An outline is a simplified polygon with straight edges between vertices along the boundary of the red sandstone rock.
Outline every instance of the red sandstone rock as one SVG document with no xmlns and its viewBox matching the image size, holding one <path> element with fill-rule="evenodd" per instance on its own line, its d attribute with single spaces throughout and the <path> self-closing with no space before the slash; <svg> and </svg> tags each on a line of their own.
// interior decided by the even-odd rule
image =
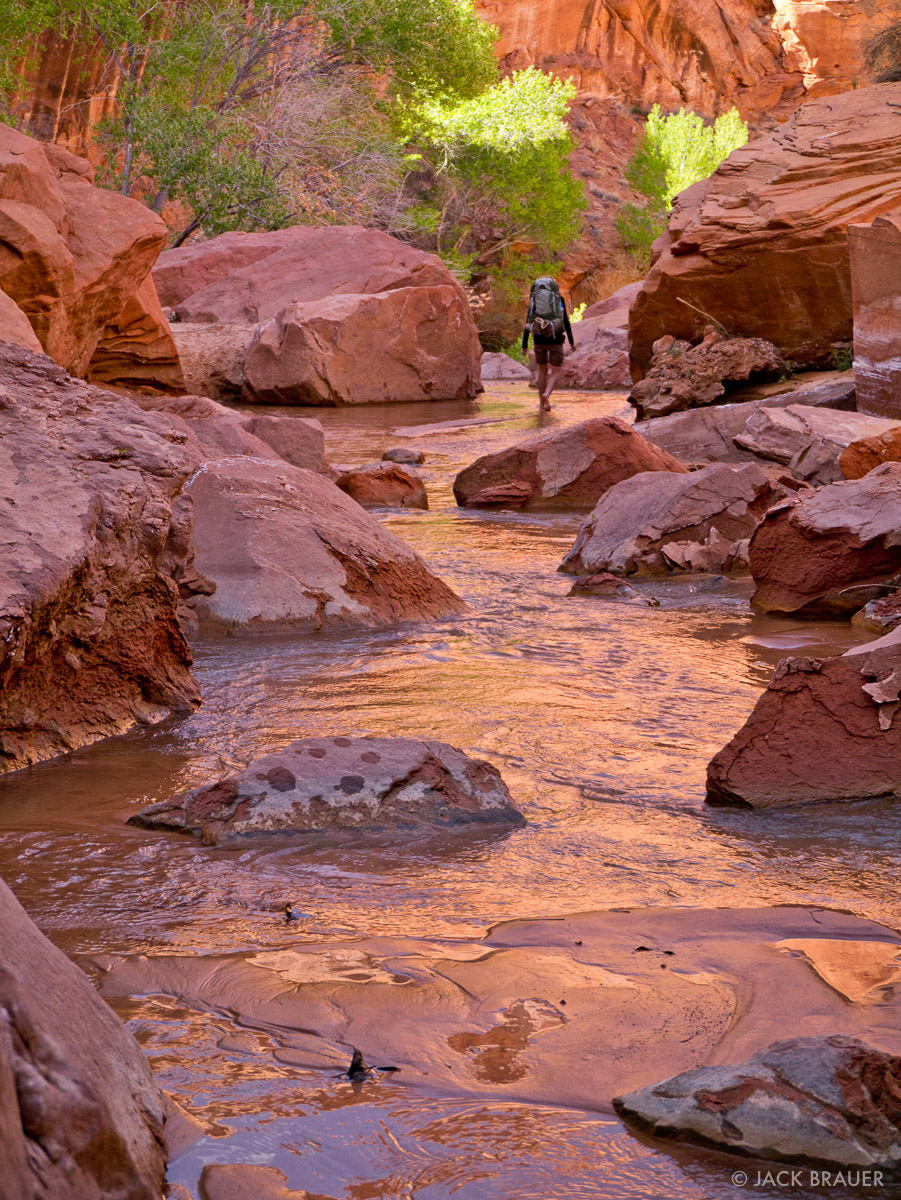
<svg viewBox="0 0 901 1200">
<path fill-rule="evenodd" d="M 45 351 L 69 371 L 80 375 L 87 369 L 105 325 L 119 315 L 146 277 L 166 238 L 163 222 L 144 205 L 107 190 L 93 187 L 91 165 L 56 146 L 39 143 L 4 125 L 0 127 L 0 287 L 23 309 Z"/>
<path fill-rule="evenodd" d="M 21 346 L 33 352 L 42 353 L 42 348 L 25 314 L 11 298 L 0 290 L 0 342 Z"/>
<path fill-rule="evenodd" d="M 839 467 L 843 477 L 850 480 L 859 479 L 884 462 L 901 462 L 901 425 L 875 436 L 864 437 L 849 444 L 839 457 Z"/>
<path fill-rule="evenodd" d="M 896 105 L 901 103 L 901 84 L 882 84 L 806 103 L 778 130 L 733 153 L 710 178 L 686 190 L 676 201 L 667 232 L 657 243 L 658 256 L 631 311 L 630 326 L 633 377 L 639 379 L 649 368 L 653 343 L 666 334 L 691 341 L 713 317 L 736 336 L 766 338 L 797 364 L 829 365 L 834 344 L 851 339 L 851 294 L 847 226 L 869 220 L 901 205 L 901 132 Z"/>
<path fill-rule="evenodd" d="M 0 968 L 0 1132 L 3 1176 L 0 1193 L 12 1200 L 158 1200 L 164 1185 L 166 1150 L 163 1138 L 163 1101 L 140 1046 L 97 993 L 88 978 L 36 928 L 4 883 L 0 882 L 0 929 L 2 933 L 2 964 Z"/>
<path fill-rule="evenodd" d="M 709 331 L 700 344 L 693 346 L 668 335 L 655 342 L 649 372 L 633 388 L 630 397 L 641 419 L 664 416 L 671 413 L 712 404 L 726 394 L 727 386 L 748 381 L 774 379 L 786 371 L 786 365 L 775 346 L 759 338 L 727 338 L 717 331 Z"/>
<path fill-rule="evenodd" d="M 180 321 L 253 324 L 268 320 L 290 304 L 350 294 L 376 294 L 400 288 L 453 286 L 462 298 L 462 289 L 437 255 L 428 255 L 376 229 L 339 226 L 297 226 L 265 233 L 227 233 L 207 241 L 162 252 L 153 273 L 163 306 L 175 308 Z"/>
<path fill-rule="evenodd" d="M 152 276 L 148 275 L 117 317 L 105 326 L 85 376 L 90 382 L 113 385 L 133 389 L 148 388 L 178 394 L 184 393 L 186 385 L 176 345 L 156 294 Z"/>
<path fill-rule="evenodd" d="M 854 614 L 851 624 L 869 630 L 880 635 L 886 634 L 901 624 L 901 591 L 893 590 L 890 594 L 884 597 L 872 600 Z"/>
<path fill-rule="evenodd" d="M 176 321 L 170 327 L 185 379 L 185 386 L 190 393 L 207 396 L 218 401 L 235 401 L 240 399 L 243 382 L 243 367 L 245 355 L 257 329 L 257 324 L 186 324 Z"/>
<path fill-rule="evenodd" d="M 774 1043 L 741 1064 L 701 1067 L 613 1100 L 615 1109 L 624 1120 L 658 1137 L 711 1145 L 768 1162 L 808 1163 L 831 1167 L 830 1178 L 834 1178 L 838 1166 L 855 1177 L 859 1186 L 865 1173 L 871 1186 L 878 1187 L 901 1173 L 901 1115 L 897 1101 L 901 1084 L 901 1059 L 845 1035 L 805 1037 Z"/>
<path fill-rule="evenodd" d="M 396 464 L 384 462 L 369 465 L 342 473 L 335 482 L 338 487 L 364 508 L 379 507 L 399 507 L 424 510 L 428 508 L 428 497 L 422 480 L 416 472 Z"/>
<path fill-rule="evenodd" d="M 281 626 L 319 628 L 325 625 L 384 625 L 407 620 L 422 620 L 459 613 L 467 608 L 449 587 L 433 575 L 419 556 L 323 476 L 284 463 L 264 462 L 243 456 L 206 463 L 186 488 L 194 503 L 195 570 L 217 585 L 213 595 L 195 601 L 197 615 L 219 625 Z"/>
<path fill-rule="evenodd" d="M 602 390 L 626 388 L 630 386 L 628 350 L 628 330 L 629 308 L 640 289 L 641 284 L 636 283 L 625 286 L 609 297 L 590 306 L 586 311 L 582 320 L 573 324 L 575 348 L 565 359 L 559 386 L 581 390 Z"/>
<path fill-rule="evenodd" d="M 899 286 L 899 265 L 901 261 L 901 210 L 877 218 L 869 225 L 851 225 L 848 230 L 853 300 L 854 368 L 859 411 L 901 420 L 901 290 Z"/>
<path fill-rule="evenodd" d="M 885 590 L 880 585 L 901 570 L 901 547 L 897 533 L 901 526 L 901 463 L 884 463 L 859 480 L 836 482 L 771 510 L 761 523 L 750 542 L 749 559 L 756 586 L 751 604 L 761 611 L 837 615 L 849 614 Z"/>
<path fill-rule="evenodd" d="M 382 402 L 465 399 L 480 391 L 480 347 L 474 321 L 464 296 L 457 286 L 404 287 L 376 294 L 338 294 L 327 299 L 289 305 L 259 327 L 244 359 L 244 395 L 251 402 L 280 404 L 337 405 Z"/>
<path fill-rule="evenodd" d="M 901 678 L 901 641 L 897 630 L 878 640 L 840 656 L 824 659 L 797 657 L 783 659 L 744 726 L 710 763 L 707 776 L 707 803 L 768 808 L 808 802 L 853 799 L 901 794 L 901 720 L 897 716 Z"/>
<path fill-rule="evenodd" d="M 190 671 L 191 656 L 176 617 L 180 586 L 190 564 L 191 508 L 178 492 L 200 461 L 197 445 L 183 425 L 163 414 L 143 412 L 131 401 L 71 380 L 50 360 L 13 347 L 0 347 L 0 494 L 4 499 L 6 552 L 0 578 L 0 770 L 21 767 L 167 715 L 170 710 L 190 710 L 199 700 Z"/>
<path fill-rule="evenodd" d="M 454 494 L 458 505 L 469 507 L 531 507 L 583 509 L 592 507 L 611 486 L 639 472 L 655 471 L 680 472 L 686 470 L 670 454 L 652 446 L 625 423 L 614 417 L 601 417 L 560 430 L 552 430 L 501 451 L 484 456 L 458 474 L 454 482 Z"/>
<path fill-rule="evenodd" d="M 486 352 L 481 355 L 481 380 L 486 381 L 506 381 L 529 380 L 531 373 L 529 368 L 523 363 L 503 353 L 492 353 Z"/>
<path fill-rule="evenodd" d="M 747 540 L 770 505 L 781 499 L 786 492 L 753 463 L 738 466 L 716 463 L 691 473 L 658 472 L 638 474 L 610 488 L 582 524 L 575 541 L 559 570 L 578 575 L 608 572 L 615 574 L 666 574 L 678 571 L 705 571 L 726 572 L 745 565 Z"/>
<path fill-rule="evenodd" d="M 221 844 L 251 834 L 307 834 L 356 831 L 368 833 L 450 827 L 468 824 L 517 826 L 524 824 L 497 769 L 488 762 L 472 759 L 447 743 L 400 738 L 305 738 L 250 764 L 244 771 L 146 808 L 129 821 L 143 827 L 199 834 L 207 844 Z"/>
</svg>

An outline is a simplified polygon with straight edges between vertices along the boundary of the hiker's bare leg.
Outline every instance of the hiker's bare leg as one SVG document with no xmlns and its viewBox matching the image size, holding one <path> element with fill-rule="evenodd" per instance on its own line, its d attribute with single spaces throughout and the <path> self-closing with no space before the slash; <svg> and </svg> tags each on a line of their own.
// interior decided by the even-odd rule
<svg viewBox="0 0 901 1200">
<path fill-rule="evenodd" d="M 538 369 L 537 387 L 539 395 L 540 407 L 543 408 L 545 404 L 545 391 L 547 384 L 548 368 L 548 364 L 539 364 Z"/>
<path fill-rule="evenodd" d="M 562 370 L 562 366 L 550 366 L 548 371 L 546 385 L 542 392 L 542 407 L 550 410 L 550 397 L 556 385 Z"/>
</svg>

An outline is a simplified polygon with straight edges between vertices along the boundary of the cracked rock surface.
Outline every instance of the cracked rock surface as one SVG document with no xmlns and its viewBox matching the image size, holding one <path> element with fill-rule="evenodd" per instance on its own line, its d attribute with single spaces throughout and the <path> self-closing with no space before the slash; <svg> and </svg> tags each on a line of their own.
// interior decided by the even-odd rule
<svg viewBox="0 0 901 1200">
<path fill-rule="evenodd" d="M 248 834 L 280 834 L 355 831 L 413 830 L 471 824 L 516 826 L 524 824 L 497 769 L 488 762 L 473 759 L 446 743 L 402 738 L 305 738 L 249 765 L 246 770 L 142 810 L 130 822 L 139 826 L 199 834 L 207 844 L 222 844 Z"/>
<path fill-rule="evenodd" d="M 883 1169 L 883 1180 L 901 1173 L 901 1060 L 852 1037 L 836 1035 L 790 1039 L 772 1044 L 742 1064 L 703 1067 L 614 1099 L 615 1110 L 627 1121 L 660 1137 L 696 1142 L 767 1160 Z"/>
</svg>

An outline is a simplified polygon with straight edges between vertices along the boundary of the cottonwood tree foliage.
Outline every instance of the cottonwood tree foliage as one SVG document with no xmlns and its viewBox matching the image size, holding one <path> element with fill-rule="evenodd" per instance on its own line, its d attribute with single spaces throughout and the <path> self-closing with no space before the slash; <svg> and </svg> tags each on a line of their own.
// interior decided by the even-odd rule
<svg viewBox="0 0 901 1200">
<path fill-rule="evenodd" d="M 629 184 L 646 199 L 642 205 L 625 204 L 617 222 L 617 228 L 624 243 L 646 261 L 653 242 L 663 231 L 675 197 L 691 185 L 711 175 L 730 153 L 748 142 L 748 128 L 734 108 L 708 125 L 699 114 L 683 109 L 667 116 L 656 104 L 649 114 L 637 147 L 624 172 Z"/>
<path fill-rule="evenodd" d="M 375 225 L 440 253 L 465 276 L 478 256 L 509 283 L 547 268 L 577 232 L 583 192 L 566 165 L 572 142 L 563 120 L 573 90 L 533 70 L 500 81 L 492 51 L 496 33 L 476 16 L 470 0 L 145 0 L 28 0 L 0 0 L 0 88 L 11 99 L 41 30 L 77 36 L 89 52 L 104 56 L 118 114 L 95 135 L 107 153 L 102 181 L 164 213 L 188 210 L 191 216 L 172 234 L 176 245 L 200 228 L 208 236 L 230 229 L 274 228 L 291 223 L 356 222 Z"/>
</svg>

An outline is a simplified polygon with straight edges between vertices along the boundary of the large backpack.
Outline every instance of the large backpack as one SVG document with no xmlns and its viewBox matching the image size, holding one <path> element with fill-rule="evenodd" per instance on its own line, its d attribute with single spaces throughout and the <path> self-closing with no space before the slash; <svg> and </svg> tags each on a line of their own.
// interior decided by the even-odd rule
<svg viewBox="0 0 901 1200">
<path fill-rule="evenodd" d="M 557 338 L 563 330 L 563 302 L 556 281 L 550 277 L 541 277 L 532 284 L 530 296 L 530 321 L 532 334 L 545 338 Z"/>
</svg>

